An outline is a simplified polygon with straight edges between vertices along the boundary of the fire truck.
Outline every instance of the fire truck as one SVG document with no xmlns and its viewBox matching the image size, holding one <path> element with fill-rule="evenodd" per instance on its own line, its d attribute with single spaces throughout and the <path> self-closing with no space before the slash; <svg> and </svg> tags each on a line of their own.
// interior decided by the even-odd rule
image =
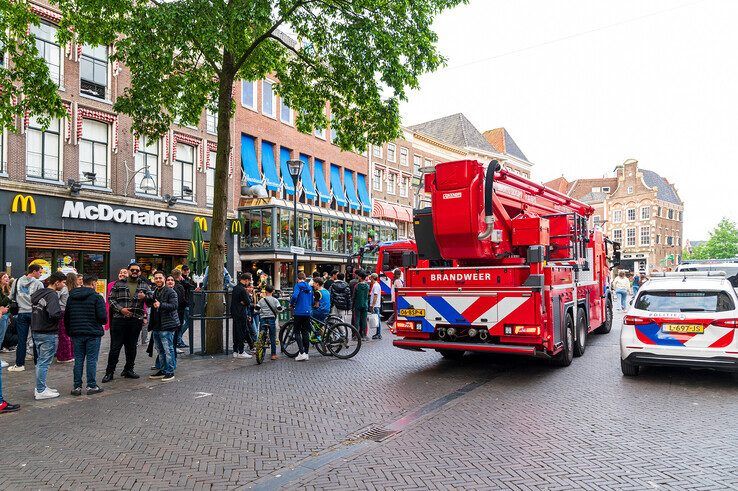
<svg viewBox="0 0 738 491">
<path fill-rule="evenodd" d="M 595 211 L 588 205 L 501 168 L 497 160 L 485 165 L 471 160 L 439 163 L 425 178 L 425 191 L 431 194 L 431 207 L 415 214 L 414 227 L 420 257 L 445 266 L 409 268 L 406 273 L 406 286 L 397 290 L 394 346 L 414 351 L 435 350 L 446 358 L 458 359 L 467 351 L 513 354 L 548 359 L 555 365 L 568 366 L 574 357 L 584 355 L 588 333 L 609 333 L 612 322 L 612 303 L 608 294 L 610 257 L 616 260 L 617 245 L 608 240 L 598 228 L 590 231 L 587 218 Z"/>
</svg>

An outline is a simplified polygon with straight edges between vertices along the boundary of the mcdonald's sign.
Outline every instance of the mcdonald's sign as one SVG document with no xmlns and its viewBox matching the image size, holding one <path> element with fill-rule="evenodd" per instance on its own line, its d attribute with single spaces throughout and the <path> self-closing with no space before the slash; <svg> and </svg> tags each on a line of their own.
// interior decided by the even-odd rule
<svg viewBox="0 0 738 491">
<path fill-rule="evenodd" d="M 231 234 L 234 235 L 242 234 L 243 230 L 242 224 L 240 220 L 232 220 L 231 225 Z"/>
<path fill-rule="evenodd" d="M 28 196 L 20 194 L 16 194 L 12 201 L 11 212 L 14 213 L 20 212 L 24 213 L 28 212 L 32 215 L 36 215 L 36 205 L 35 200 L 33 196 Z"/>
<path fill-rule="evenodd" d="M 205 218 L 203 217 L 196 216 L 194 219 L 195 222 L 199 223 L 201 230 L 204 232 L 208 230 L 207 226 L 207 222 Z"/>
</svg>

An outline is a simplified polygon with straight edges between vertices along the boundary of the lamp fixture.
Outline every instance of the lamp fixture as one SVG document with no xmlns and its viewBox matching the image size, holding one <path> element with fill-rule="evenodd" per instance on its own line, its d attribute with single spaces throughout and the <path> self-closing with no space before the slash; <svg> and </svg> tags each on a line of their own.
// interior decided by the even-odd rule
<svg viewBox="0 0 738 491">
<path fill-rule="evenodd" d="M 96 172 L 83 172 L 84 179 L 78 180 L 71 178 L 67 179 L 67 187 L 69 188 L 71 196 L 78 196 L 82 188 L 83 184 L 92 184 L 94 185 L 96 177 Z"/>
</svg>

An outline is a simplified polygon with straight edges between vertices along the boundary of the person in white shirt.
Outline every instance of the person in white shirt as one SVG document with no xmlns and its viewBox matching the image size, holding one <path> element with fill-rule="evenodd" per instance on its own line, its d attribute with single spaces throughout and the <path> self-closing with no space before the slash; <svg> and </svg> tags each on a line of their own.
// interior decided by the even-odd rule
<svg viewBox="0 0 738 491">
<path fill-rule="evenodd" d="M 616 278 L 612 281 L 611 287 L 615 294 L 620 298 L 621 310 L 626 310 L 626 302 L 630 287 L 630 282 L 626 276 L 625 271 L 620 270 Z"/>
<path fill-rule="evenodd" d="M 381 332 L 381 319 L 380 315 L 381 307 L 381 287 L 379 283 L 378 275 L 376 273 L 372 273 L 370 277 L 370 299 L 369 312 L 377 316 L 377 329 L 376 334 L 371 339 L 382 339 Z"/>
<path fill-rule="evenodd" d="M 396 319 L 396 289 L 404 286 L 404 280 L 402 277 L 402 271 L 397 267 L 393 272 L 394 279 L 392 282 L 391 295 L 391 299 L 393 303 L 394 307 L 393 312 L 391 316 L 387 321 L 388 327 L 392 328 Z"/>
</svg>

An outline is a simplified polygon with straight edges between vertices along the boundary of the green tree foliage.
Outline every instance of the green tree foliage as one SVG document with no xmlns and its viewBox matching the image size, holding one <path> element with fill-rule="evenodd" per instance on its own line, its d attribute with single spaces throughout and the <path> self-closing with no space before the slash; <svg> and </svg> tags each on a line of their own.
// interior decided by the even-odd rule
<svg viewBox="0 0 738 491">
<path fill-rule="evenodd" d="M 0 0 L 0 46 L 11 61 L 11 65 L 0 65 L 0 126 L 13 129 L 16 117 L 23 117 L 26 113 L 38 116 L 42 124 L 48 125 L 50 117 L 63 117 L 66 112 L 57 91 L 58 87 L 51 79 L 47 65 L 39 56 L 34 37 L 27 34 L 30 26 L 39 24 L 39 17 L 31 12 L 27 3 L 10 0 Z"/>
<path fill-rule="evenodd" d="M 735 223 L 727 218 L 723 218 L 711 233 L 709 238 L 705 243 L 695 247 L 691 253 L 685 256 L 685 259 L 725 259 L 738 257 L 738 229 Z"/>
<path fill-rule="evenodd" d="M 237 80 L 259 80 L 269 75 L 276 77 L 275 90 L 298 115 L 296 125 L 303 133 L 330 126 L 324 110 L 326 102 L 330 105 L 332 127 L 337 131 L 337 144 L 344 149 L 363 149 L 368 142 L 380 143 L 399 136 L 399 102 L 405 99 L 409 89 L 417 88 L 421 74 L 438 68 L 444 61 L 435 47 L 437 36 L 430 27 L 435 15 L 466 0 L 54 0 L 64 15 L 62 41 L 77 36 L 80 42 L 115 45 L 111 57 L 121 62 L 131 71 L 131 85 L 116 102 L 115 110 L 132 116 L 134 131 L 153 137 L 163 135 L 175 121 L 197 125 L 204 107 L 216 110 L 219 116 L 214 195 L 226 196 L 228 157 L 231 146 L 229 123 L 233 113 L 233 94 Z M 224 265 L 227 200 L 215 199 L 209 260 L 210 272 L 217 271 Z M 215 323 L 208 327 L 206 351 L 221 351 L 221 325 Z M 224 281 L 220 274 L 209 274 L 209 290 L 221 289 Z M 221 301 L 208 302 L 208 315 L 217 315 L 222 309 Z"/>
</svg>

